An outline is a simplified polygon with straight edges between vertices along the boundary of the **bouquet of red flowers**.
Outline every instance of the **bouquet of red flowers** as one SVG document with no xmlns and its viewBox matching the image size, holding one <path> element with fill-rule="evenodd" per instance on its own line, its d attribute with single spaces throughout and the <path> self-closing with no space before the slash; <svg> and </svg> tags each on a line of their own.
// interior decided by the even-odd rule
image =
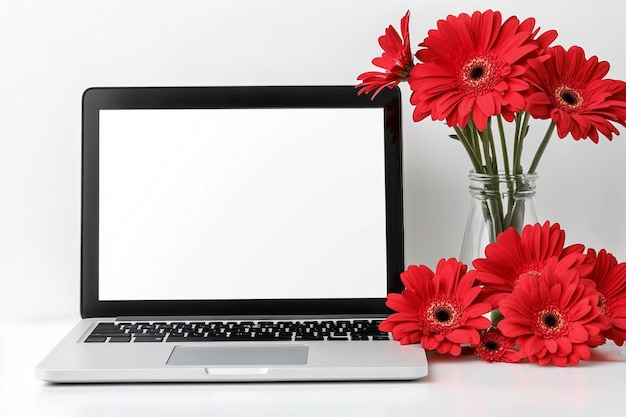
<svg viewBox="0 0 626 417">
<path fill-rule="evenodd" d="M 444 121 L 455 130 L 450 136 L 462 144 L 471 162 L 474 174 L 492 176 L 500 175 L 506 179 L 505 188 L 512 192 L 527 191 L 518 178 L 524 174 L 534 174 L 555 128 L 560 139 L 569 135 L 576 140 L 589 138 L 597 144 L 600 133 L 610 139 L 619 133 L 613 122 L 626 127 L 626 82 L 606 78 L 610 65 L 594 56 L 587 58 L 582 48 L 576 46 L 566 49 L 561 46 L 550 46 L 558 34 L 553 29 L 540 34 L 533 18 L 521 21 L 515 15 L 503 21 L 500 11 L 488 11 L 449 17 L 437 23 L 437 28 L 430 30 L 414 55 L 411 50 L 409 31 L 409 12 L 401 19 L 401 35 L 390 25 L 378 42 L 385 52 L 371 62 L 385 71 L 367 71 L 357 78 L 362 82 L 357 86 L 359 94 L 370 93 L 374 96 L 382 89 L 407 81 L 412 91 L 409 102 L 414 106 L 413 119 L 417 122 L 429 116 L 434 120 Z M 521 229 L 524 223 L 524 210 L 513 207 L 505 201 L 495 201 L 491 207 L 485 205 L 486 223 L 490 225 L 490 240 L 494 241 L 496 235 L 511 226 Z M 526 172 L 522 164 L 522 156 L 531 118 L 550 120 L 547 130 L 536 150 Z M 505 129 L 505 122 L 513 123 L 515 128 Z"/>
<path fill-rule="evenodd" d="M 401 35 L 390 25 L 378 42 L 385 52 L 371 62 L 384 70 L 360 74 L 359 93 L 377 94 L 380 90 L 407 81 L 412 91 L 410 101 L 414 107 L 413 120 L 417 122 L 427 118 L 443 121 L 455 130 L 450 136 L 464 146 L 476 173 L 515 175 L 524 173 L 521 158 L 530 118 L 550 120 L 546 133 L 536 151 L 527 172 L 533 174 L 554 131 L 561 138 L 590 139 L 597 144 L 600 133 L 610 140 L 619 133 L 614 123 L 626 126 L 626 82 L 606 78 L 610 65 L 594 56 L 587 58 L 581 47 L 550 46 L 558 36 L 554 29 L 540 34 L 533 18 L 522 21 L 513 16 L 503 21 L 501 12 L 489 11 L 449 16 L 430 31 L 414 55 L 411 50 L 409 31 L 409 11 L 401 20 Z M 580 244 L 565 246 L 565 233 L 559 225 L 548 222 L 503 230 L 485 250 L 485 257 L 473 260 L 473 270 L 455 259 L 442 259 L 434 271 L 425 266 L 411 266 L 400 276 L 406 289 L 400 294 L 388 294 L 387 305 L 396 312 L 381 323 L 380 327 L 402 343 L 421 343 L 425 349 L 455 355 L 469 349 L 487 361 L 517 362 L 524 359 L 541 364 L 573 365 L 590 358 L 590 349 L 611 340 L 621 346 L 626 338 L 626 266 L 605 250 L 595 251 Z M 514 134 L 510 143 L 503 122 L 514 123 Z M 493 119 L 497 125 L 497 136 L 492 129 Z M 491 311 L 491 321 L 484 316 Z"/>
<path fill-rule="evenodd" d="M 420 342 L 425 349 L 459 356 L 463 350 L 470 350 L 487 361 L 517 362 L 524 359 L 544 365 L 551 362 L 560 366 L 573 365 L 590 358 L 590 349 L 605 343 L 608 338 L 621 347 L 626 337 L 626 263 L 618 263 L 615 257 L 605 250 L 596 251 L 579 244 L 565 246 L 565 233 L 559 225 L 547 223 L 525 226 L 521 234 L 513 227 L 500 234 L 496 242 L 487 246 L 485 258 L 479 258 L 473 261 L 474 269 L 468 272 L 466 265 L 454 259 L 442 259 L 434 272 L 424 265 L 409 267 L 401 276 L 405 289 L 399 294 L 388 294 L 387 305 L 396 312 L 383 321 L 380 326 L 381 330 L 392 332 L 394 338 L 404 344 Z M 483 316 L 492 311 L 491 321 Z"/>
<path fill-rule="evenodd" d="M 520 158 L 522 142 L 528 131 L 529 117 L 552 120 L 548 130 L 528 171 L 533 174 L 555 126 L 560 139 L 570 135 L 576 140 L 589 138 L 597 144 L 599 132 L 611 141 L 613 133 L 620 134 L 611 121 L 626 127 L 626 82 L 606 78 L 610 65 L 594 56 L 587 59 L 582 48 L 573 46 L 567 50 L 561 46 L 549 46 L 557 38 L 557 31 L 551 30 L 539 35 L 532 17 L 521 22 L 514 16 L 502 22 L 501 12 L 490 11 L 451 16 L 439 21 L 436 29 L 431 29 L 415 54 L 411 52 L 408 11 L 401 21 L 402 38 L 391 25 L 378 40 L 384 51 L 381 57 L 375 58 L 372 63 L 386 71 L 366 72 L 360 75 L 359 94 L 373 92 L 374 97 L 382 88 L 395 86 L 407 80 L 412 91 L 410 102 L 414 106 L 413 119 L 417 122 L 429 116 L 434 120 L 444 121 L 457 132 L 452 136 L 464 145 L 476 172 L 490 173 L 498 171 L 498 161 L 494 152 L 491 118 L 496 116 L 504 155 L 509 155 L 501 121 L 516 122 L 513 159 L 503 158 L 503 168 L 521 172 Z"/>
</svg>

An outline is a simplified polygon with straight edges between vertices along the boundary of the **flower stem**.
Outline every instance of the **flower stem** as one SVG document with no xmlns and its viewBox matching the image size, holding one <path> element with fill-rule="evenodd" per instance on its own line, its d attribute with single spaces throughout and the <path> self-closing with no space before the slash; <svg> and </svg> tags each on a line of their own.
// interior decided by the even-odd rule
<svg viewBox="0 0 626 417">
<path fill-rule="evenodd" d="M 464 129 L 468 138 L 468 142 L 472 147 L 479 163 L 481 167 L 479 172 L 484 173 L 485 171 L 485 163 L 483 160 L 483 153 L 481 149 L 480 139 L 476 128 L 470 120 Z"/>
<path fill-rule="evenodd" d="M 491 133 L 491 129 L 490 118 L 485 131 L 479 131 L 474 124 L 470 121 L 472 124 L 472 129 L 477 132 L 479 137 L 482 144 L 482 150 L 483 150 L 486 173 L 492 175 L 497 173 L 497 163 L 493 141 Z"/>
<path fill-rule="evenodd" d="M 536 172 L 537 166 L 543 154 L 552 135 L 555 128 L 555 124 L 554 121 L 551 121 L 549 126 L 543 139 L 539 146 L 528 171 L 528 173 L 532 174 Z"/>
<path fill-rule="evenodd" d="M 508 152 L 506 142 L 504 129 L 501 115 L 498 115 L 497 119 L 498 123 L 499 134 L 501 143 L 503 159 L 504 170 L 507 177 L 510 175 L 510 171 L 509 160 Z"/>
<path fill-rule="evenodd" d="M 523 173 L 523 169 L 521 165 L 521 157 L 523 150 L 523 143 L 526 136 L 528 132 L 528 123 L 530 116 L 530 114 L 524 111 L 522 111 L 516 115 L 515 120 L 514 154 L 514 158 L 513 165 L 514 175 L 518 175 Z"/>
<path fill-rule="evenodd" d="M 497 174 L 499 170 L 498 165 L 498 159 L 496 153 L 497 153 L 493 136 L 493 133 L 491 127 L 491 120 L 490 118 L 488 124 L 487 137 L 492 157 L 492 170 L 494 174 Z"/>
<path fill-rule="evenodd" d="M 463 145 L 467 152 L 474 168 L 475 172 L 479 173 L 482 172 L 482 166 L 477 157 L 473 147 L 469 144 L 468 139 L 466 135 L 459 127 L 455 125 L 454 128 L 456 132 L 457 136 L 459 140 Z"/>
</svg>

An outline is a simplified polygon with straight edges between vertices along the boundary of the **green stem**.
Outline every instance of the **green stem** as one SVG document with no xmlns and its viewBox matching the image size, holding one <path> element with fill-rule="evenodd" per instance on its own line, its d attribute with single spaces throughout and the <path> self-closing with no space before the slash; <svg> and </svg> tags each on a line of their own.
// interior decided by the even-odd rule
<svg viewBox="0 0 626 417">
<path fill-rule="evenodd" d="M 528 172 L 531 174 L 535 173 L 538 164 L 549 142 L 555 128 L 555 122 L 551 121 L 549 126 L 543 139 L 539 146 L 537 151 L 534 157 Z"/>
<path fill-rule="evenodd" d="M 510 171 L 508 151 L 506 141 L 504 129 L 501 115 L 498 115 L 497 119 L 498 123 L 499 134 L 501 143 L 503 158 L 504 170 L 507 177 L 510 175 Z"/>
<path fill-rule="evenodd" d="M 475 151 L 471 145 L 469 144 L 468 139 L 464 132 L 457 126 L 453 126 L 459 139 L 459 140 L 463 145 L 467 152 L 474 168 L 475 172 L 479 173 L 482 172 L 482 166 L 477 157 Z"/>
<path fill-rule="evenodd" d="M 529 124 L 528 124 L 530 117 L 530 113 L 524 112 L 523 111 L 524 116 L 523 125 L 522 123 L 521 139 L 524 140 L 527 135 L 529 127 Z"/>
<path fill-rule="evenodd" d="M 514 161 L 513 165 L 514 175 L 518 175 L 524 173 L 521 165 L 521 158 L 523 150 L 523 146 L 524 140 L 528 132 L 528 122 L 530 117 L 529 113 L 522 111 L 516 115 L 516 126 L 514 142 Z"/>
<path fill-rule="evenodd" d="M 515 117 L 515 131 L 514 138 L 513 161 L 513 165 L 514 175 L 519 174 L 521 171 L 520 167 L 521 163 L 522 143 L 520 139 L 521 133 L 522 114 L 518 113 Z"/>
<path fill-rule="evenodd" d="M 477 158 L 481 166 L 481 172 L 485 172 L 485 163 L 483 159 L 480 140 L 478 135 L 477 130 L 471 121 L 466 125 L 465 130 L 471 139 L 472 146 L 475 151 Z"/>
<path fill-rule="evenodd" d="M 498 174 L 499 170 L 498 165 L 498 160 L 496 154 L 495 142 L 494 142 L 492 129 L 491 128 L 491 124 L 489 121 L 488 125 L 488 129 L 487 134 L 488 142 L 490 146 L 492 158 L 492 170 L 494 174 Z"/>
<path fill-rule="evenodd" d="M 482 145 L 483 152 L 486 171 L 489 174 L 497 174 L 497 162 L 495 162 L 495 153 L 493 145 L 493 141 L 490 134 L 491 130 L 490 119 L 489 119 L 487 127 L 484 131 L 480 131 L 472 124 L 473 129 L 478 132 Z"/>
</svg>

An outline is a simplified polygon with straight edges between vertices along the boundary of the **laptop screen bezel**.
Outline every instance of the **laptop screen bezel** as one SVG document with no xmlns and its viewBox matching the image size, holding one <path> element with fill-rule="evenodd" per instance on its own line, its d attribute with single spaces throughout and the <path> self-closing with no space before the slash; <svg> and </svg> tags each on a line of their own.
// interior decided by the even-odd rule
<svg viewBox="0 0 626 417">
<path fill-rule="evenodd" d="M 402 182 L 402 137 L 399 88 L 384 89 L 375 97 L 357 95 L 354 86 L 233 86 L 229 87 L 99 87 L 87 89 L 82 98 L 82 188 L 81 233 L 81 314 L 82 318 L 129 316 L 300 316 L 331 315 L 387 315 L 390 311 L 385 305 L 386 298 L 346 299 L 316 299 L 296 300 L 274 299 L 252 300 L 141 300 L 103 301 L 99 299 L 98 251 L 99 247 L 99 110 L 120 109 L 150 109 L 325 108 L 381 108 L 384 112 L 384 128 L 387 270 L 387 292 L 399 292 L 402 288 L 400 274 L 404 269 L 404 248 Z"/>
</svg>

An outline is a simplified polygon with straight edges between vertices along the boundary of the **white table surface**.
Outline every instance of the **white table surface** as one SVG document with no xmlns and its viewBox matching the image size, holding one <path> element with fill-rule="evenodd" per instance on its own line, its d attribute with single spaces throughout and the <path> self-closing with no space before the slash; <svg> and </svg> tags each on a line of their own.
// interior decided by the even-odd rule
<svg viewBox="0 0 626 417">
<path fill-rule="evenodd" d="M 312 383 L 215 383 L 56 385 L 40 381 L 34 377 L 34 367 L 75 323 L 70 321 L 50 322 L 24 322 L 0 323 L 0 416 L 94 416 L 298 416 L 490 416 L 625 416 L 623 403 L 626 396 L 626 348 L 607 345 L 595 349 L 592 360 L 575 367 L 558 368 L 553 366 L 543 367 L 533 364 L 489 364 L 471 356 L 457 358 L 429 353 L 429 376 L 421 380 L 408 382 Z"/>
</svg>

